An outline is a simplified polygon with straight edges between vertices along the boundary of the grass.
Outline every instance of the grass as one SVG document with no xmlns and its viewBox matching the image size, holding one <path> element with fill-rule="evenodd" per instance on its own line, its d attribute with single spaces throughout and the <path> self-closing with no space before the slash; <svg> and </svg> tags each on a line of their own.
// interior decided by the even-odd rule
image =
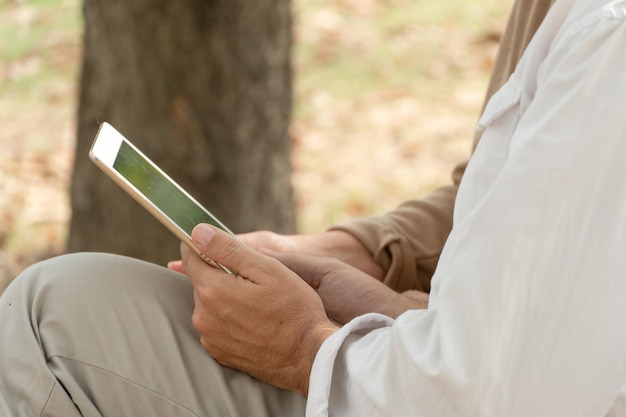
<svg viewBox="0 0 626 417">
<path fill-rule="evenodd" d="M 26 265 L 36 260 L 61 252 L 69 213 L 66 190 L 69 182 L 69 169 L 73 155 L 73 131 L 81 30 L 80 3 L 76 0 L 0 1 L 0 149 L 0 287 Z"/>
<path fill-rule="evenodd" d="M 318 231 L 339 220 L 387 211 L 405 199 L 418 197 L 447 181 L 452 167 L 469 153 L 471 136 L 495 53 L 496 40 L 503 27 L 512 0 L 449 0 L 445 2 L 418 0 L 294 0 L 295 29 L 294 68 L 296 77 L 294 118 L 292 127 L 294 179 L 301 232 Z M 0 0 L 0 219 L 0 284 L 31 261 L 62 252 L 69 215 L 67 193 L 73 150 L 76 99 L 82 25 L 80 0 Z"/>
<path fill-rule="evenodd" d="M 502 32 L 511 2 L 494 0 L 433 2 L 424 0 L 316 1 L 296 1 L 297 46 L 295 50 L 296 86 L 296 114 L 293 131 L 297 147 L 293 162 L 297 170 L 293 180 L 298 193 L 300 230 L 315 231 L 340 220 L 387 211 L 405 199 L 418 197 L 447 182 L 453 165 L 468 155 L 471 137 L 495 54 L 498 36 Z"/>
<path fill-rule="evenodd" d="M 467 44 L 485 37 L 493 31 L 501 29 L 503 18 L 509 7 L 507 2 L 487 0 L 469 2 L 456 0 L 445 2 L 396 0 L 392 1 L 366 2 L 339 2 L 303 1 L 296 4 L 296 15 L 300 25 L 297 55 L 301 91 L 325 85 L 333 94 L 351 98 L 369 92 L 389 88 L 406 88 L 417 95 L 429 94 L 417 80 L 421 78 L 437 79 L 437 83 L 458 80 L 460 77 L 442 77 L 436 66 L 443 64 L 449 68 L 456 68 L 459 76 L 467 66 L 458 52 L 449 48 L 472 46 Z"/>
</svg>

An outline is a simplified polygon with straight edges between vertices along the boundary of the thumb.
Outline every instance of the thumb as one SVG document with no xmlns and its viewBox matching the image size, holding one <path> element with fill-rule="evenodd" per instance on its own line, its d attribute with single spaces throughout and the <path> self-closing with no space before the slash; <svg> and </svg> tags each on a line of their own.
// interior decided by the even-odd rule
<svg viewBox="0 0 626 417">
<path fill-rule="evenodd" d="M 266 267 L 268 258 L 248 246 L 236 237 L 216 227 L 206 224 L 199 224 L 192 230 L 192 240 L 197 249 L 208 258 L 229 269 L 247 277 L 246 273 L 252 271 L 258 272 Z"/>
</svg>

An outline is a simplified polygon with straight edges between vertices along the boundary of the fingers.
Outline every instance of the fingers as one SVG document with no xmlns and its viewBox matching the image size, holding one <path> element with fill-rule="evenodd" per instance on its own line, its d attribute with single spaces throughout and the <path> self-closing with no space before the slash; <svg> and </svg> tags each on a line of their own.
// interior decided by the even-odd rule
<svg viewBox="0 0 626 417">
<path fill-rule="evenodd" d="M 309 255 L 291 253 L 262 251 L 276 259 L 299 276 L 313 288 L 317 290 L 319 287 L 323 278 L 330 274 L 335 274 L 342 269 L 345 265 L 341 262 L 333 258 L 321 257 Z"/>
<path fill-rule="evenodd" d="M 167 267 L 169 269 L 173 271 L 185 274 L 185 272 L 182 260 L 176 260 L 168 262 Z"/>
<path fill-rule="evenodd" d="M 249 246 L 257 250 L 265 248 L 275 251 L 294 251 L 295 247 L 291 236 L 280 235 L 269 231 L 257 231 L 238 235 L 239 239 Z"/>
</svg>

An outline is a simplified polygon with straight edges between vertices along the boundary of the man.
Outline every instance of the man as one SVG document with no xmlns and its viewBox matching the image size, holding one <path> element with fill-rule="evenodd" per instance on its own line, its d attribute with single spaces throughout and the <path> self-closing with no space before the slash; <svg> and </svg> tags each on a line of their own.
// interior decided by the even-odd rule
<svg viewBox="0 0 626 417">
<path fill-rule="evenodd" d="M 453 227 L 437 264 L 427 311 L 359 270 L 337 261 L 286 252 L 272 252 L 265 235 L 246 236 L 259 252 L 203 224 L 193 231 L 194 243 L 208 256 L 240 273 L 235 277 L 210 268 L 184 246 L 181 250 L 186 278 L 153 265 L 106 255 L 72 255 L 34 266 L 0 298 L 1 410 L 9 415 L 301 415 L 306 407 L 307 415 L 553 416 L 558 415 L 601 416 L 609 412 L 620 416 L 620 387 L 626 380 L 626 328 L 620 324 L 625 308 L 626 193 L 622 192 L 626 174 L 626 123 L 615 110 L 625 95 L 626 2 L 603 0 L 557 0 L 511 77 L 495 75 L 492 85 L 503 84 L 487 105 L 479 124 L 484 133 L 458 191 Z M 428 275 L 431 269 L 419 254 L 422 248 L 392 225 L 384 235 L 360 234 L 361 226 L 349 225 L 323 236 L 347 250 L 331 253 L 379 276 L 389 269 L 384 281 L 395 289 L 428 289 L 410 281 Z M 406 206 L 377 224 L 400 224 L 403 210 L 434 218 L 450 212 L 453 193 L 444 190 L 423 203 Z M 539 1 L 518 1 L 505 40 L 521 28 L 520 22 L 540 22 Z M 504 74 L 508 55 L 513 63 L 521 41 L 503 49 L 497 74 Z M 439 243 L 423 243 L 424 253 L 436 256 L 449 231 L 443 226 Z M 308 238 L 277 238 L 280 244 L 307 245 Z M 315 243 L 310 252 L 324 253 L 327 249 Z M 190 316 L 198 334 L 187 324 Z M 386 315 L 360 315 L 367 311 Z M 519 20 L 526 13 L 536 17 Z"/>
</svg>

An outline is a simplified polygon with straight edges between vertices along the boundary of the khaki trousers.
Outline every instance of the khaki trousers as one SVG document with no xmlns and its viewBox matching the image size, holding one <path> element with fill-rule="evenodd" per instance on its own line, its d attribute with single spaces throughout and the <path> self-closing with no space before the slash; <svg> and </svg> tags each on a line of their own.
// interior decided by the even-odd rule
<svg viewBox="0 0 626 417">
<path fill-rule="evenodd" d="M 125 257 L 102 254 L 74 254 L 52 259 L 33 266 L 20 275 L 0 298 L 0 416 L 57 416 L 61 417 L 88 416 L 304 416 L 305 400 L 302 396 L 269 386 L 239 372 L 219 366 L 201 347 L 198 334 L 190 324 L 193 307 L 192 288 L 184 276 L 155 265 Z"/>
</svg>

